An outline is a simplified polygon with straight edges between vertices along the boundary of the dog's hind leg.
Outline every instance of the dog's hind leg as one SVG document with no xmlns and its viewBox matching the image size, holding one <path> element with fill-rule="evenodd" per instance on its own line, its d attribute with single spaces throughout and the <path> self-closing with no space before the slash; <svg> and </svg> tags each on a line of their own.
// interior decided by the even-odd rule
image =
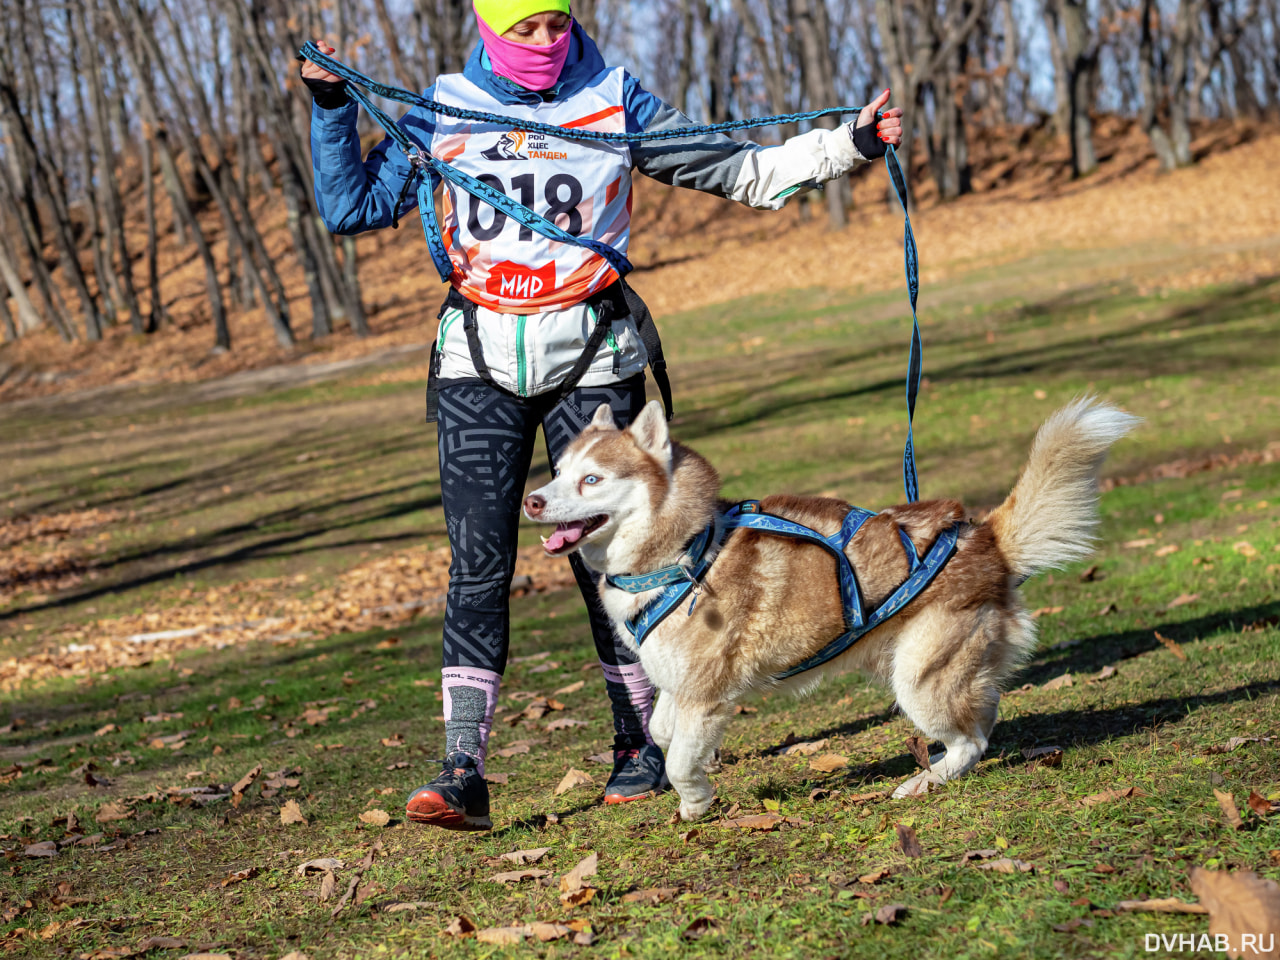
<svg viewBox="0 0 1280 960">
<path fill-rule="evenodd" d="M 981 760 L 996 720 L 1000 693 L 995 679 L 1003 673 L 1007 646 L 1003 641 L 1004 624 L 998 612 L 982 610 L 958 617 L 937 607 L 912 620 L 900 639 L 893 670 L 893 688 L 902 710 L 928 738 L 942 741 L 946 752 L 930 757 L 931 769 L 909 778 L 893 793 L 895 798 L 924 795 L 930 783 L 942 783 L 966 773 Z"/>
<path fill-rule="evenodd" d="M 707 768 L 720 744 L 732 712 L 723 704 L 708 706 L 677 706 L 674 736 L 666 755 L 667 776 L 681 798 L 680 815 L 683 820 L 695 820 L 710 808 L 715 789 L 707 775 Z"/>
</svg>

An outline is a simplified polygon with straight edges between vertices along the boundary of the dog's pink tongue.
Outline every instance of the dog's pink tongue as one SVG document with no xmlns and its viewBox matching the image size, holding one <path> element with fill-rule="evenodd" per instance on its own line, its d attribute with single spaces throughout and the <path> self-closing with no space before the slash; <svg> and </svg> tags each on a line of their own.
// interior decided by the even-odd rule
<svg viewBox="0 0 1280 960">
<path fill-rule="evenodd" d="M 583 534 L 585 527 L 585 521 L 573 521 L 558 525 L 550 537 L 544 542 L 544 548 L 549 552 L 556 552 L 578 541 Z"/>
</svg>

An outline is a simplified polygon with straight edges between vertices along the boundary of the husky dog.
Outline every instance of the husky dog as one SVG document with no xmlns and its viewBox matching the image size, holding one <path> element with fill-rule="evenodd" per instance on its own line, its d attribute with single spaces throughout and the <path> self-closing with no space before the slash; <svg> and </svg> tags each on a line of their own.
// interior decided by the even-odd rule
<svg viewBox="0 0 1280 960">
<path fill-rule="evenodd" d="M 1097 476 L 1109 447 L 1132 429 L 1138 420 L 1105 403 L 1085 397 L 1052 414 L 1037 433 L 1027 465 L 1009 497 L 982 522 L 966 521 L 963 506 L 956 500 L 934 500 L 887 508 L 866 522 L 846 547 L 868 610 L 882 602 L 910 573 L 900 529 L 923 557 L 941 532 L 959 523 L 958 545 L 949 562 L 914 600 L 827 664 L 780 683 L 796 693 L 811 692 L 828 673 L 859 670 L 890 686 L 901 709 L 928 739 L 941 741 L 946 751 L 931 758 L 931 768 L 899 785 L 894 797 L 918 795 L 973 768 L 987 748 L 1003 686 L 1035 648 L 1035 624 L 1020 602 L 1017 586 L 1038 571 L 1063 566 L 1088 554 L 1097 524 Z M 750 693 L 778 688 L 775 676 L 813 655 L 846 630 L 835 558 L 811 542 L 738 527 L 720 543 L 688 616 L 683 604 L 650 632 L 638 651 L 645 671 L 660 691 L 650 733 L 666 754 L 667 775 L 680 796 L 682 819 L 696 819 L 709 809 L 714 791 L 706 773 L 737 702 Z M 719 475 L 706 459 L 670 438 L 661 405 L 652 401 L 626 430 L 617 429 L 609 406 L 599 406 L 590 425 L 564 450 L 553 480 L 525 498 L 525 516 L 557 527 L 543 542 L 548 555 L 579 552 L 589 567 L 614 576 L 644 574 L 681 562 L 692 540 L 733 505 L 719 498 Z M 788 518 L 829 537 L 840 529 L 850 505 L 835 498 L 777 495 L 760 500 L 760 511 Z M 624 624 L 658 594 L 625 592 L 601 580 L 601 598 L 622 640 L 635 644 Z"/>
</svg>

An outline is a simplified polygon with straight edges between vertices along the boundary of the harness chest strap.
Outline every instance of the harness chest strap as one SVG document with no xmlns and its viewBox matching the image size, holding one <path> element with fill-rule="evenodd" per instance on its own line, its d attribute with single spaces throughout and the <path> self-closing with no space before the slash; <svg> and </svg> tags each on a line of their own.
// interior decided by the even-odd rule
<svg viewBox="0 0 1280 960">
<path fill-rule="evenodd" d="M 838 532 L 828 538 L 801 524 L 775 515 L 760 513 L 758 501 L 744 501 L 717 518 L 694 539 L 681 562 L 644 575 L 605 576 L 609 585 L 633 594 L 658 589 L 662 591 L 625 625 L 639 647 L 654 629 L 699 585 L 714 559 L 708 547 L 720 544 L 730 530 L 741 527 L 812 542 L 836 557 L 846 631 L 814 655 L 774 677 L 779 681 L 825 664 L 852 646 L 858 639 L 901 610 L 929 585 L 955 552 L 960 525 L 954 525 L 941 533 L 924 558 L 919 557 L 910 538 L 899 530 L 911 570 L 906 580 L 869 615 L 865 611 L 855 573 L 844 550 L 862 525 L 875 514 L 860 508 L 851 508 Z"/>
</svg>

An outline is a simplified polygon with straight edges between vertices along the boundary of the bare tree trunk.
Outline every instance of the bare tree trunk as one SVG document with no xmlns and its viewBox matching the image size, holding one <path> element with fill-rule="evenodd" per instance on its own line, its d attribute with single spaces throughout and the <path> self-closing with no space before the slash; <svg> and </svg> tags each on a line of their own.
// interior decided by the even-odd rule
<svg viewBox="0 0 1280 960">
<path fill-rule="evenodd" d="M 383 35 L 393 72 L 399 83 L 405 88 L 415 92 L 426 85 L 409 70 L 400 45 L 397 28 L 393 24 L 387 8 L 386 0 L 373 0 L 372 5 Z M 340 51 L 344 49 L 340 36 L 338 47 Z"/>
<path fill-rule="evenodd" d="M 1153 33 L 1156 10 L 1155 0 L 1142 0 L 1139 53 L 1142 102 L 1140 123 L 1149 138 L 1161 169 L 1167 171 L 1174 169 L 1177 163 L 1172 144 L 1166 132 L 1159 124 L 1157 117 L 1160 98 L 1159 69 L 1157 62 L 1159 47 Z"/>
<path fill-rule="evenodd" d="M 252 260 L 254 269 L 252 273 L 262 299 L 263 308 L 281 346 L 292 347 L 294 340 L 288 317 L 288 305 L 282 284 L 242 197 L 234 190 L 230 198 L 224 194 L 219 178 L 205 157 L 186 117 L 178 116 L 172 124 L 222 217 L 232 249 Z M 145 18 L 136 0 L 124 0 L 124 12 L 131 19 L 132 31 L 130 36 L 139 39 L 151 65 L 175 96 L 181 89 L 171 74 L 153 35 L 146 30 Z M 152 88 L 153 75 L 134 69 L 140 77 L 144 99 L 150 100 L 150 109 L 155 112 L 155 94 Z M 207 129 L 213 126 L 202 94 L 197 94 L 194 104 L 201 115 L 196 119 Z M 185 63 L 188 80 L 193 87 L 199 87 L 192 73 L 194 65 Z M 227 163 L 220 144 L 216 144 L 220 163 Z M 140 56 L 127 45 L 132 60 L 136 62 Z M 237 218 L 233 203 L 238 206 L 243 222 Z M 114 5 L 117 0 L 110 0 L 113 14 L 119 12 Z"/>
<path fill-rule="evenodd" d="M 7 342 L 12 342 L 19 339 L 19 334 L 8 306 L 7 297 L 0 296 L 0 323 L 2 323 L 4 340 Z"/>
<path fill-rule="evenodd" d="M 164 318 L 164 312 L 159 285 L 158 264 L 158 239 L 156 221 L 154 179 L 151 137 L 142 136 L 142 162 L 144 201 L 144 212 L 147 234 L 146 253 L 147 279 L 150 303 L 146 323 L 147 332 L 156 331 Z"/>
<path fill-rule="evenodd" d="M 0 236 L 0 275 L 8 289 L 9 294 L 13 297 L 18 316 L 18 334 L 25 334 L 38 328 L 42 322 L 28 295 L 7 241 Z"/>
</svg>

